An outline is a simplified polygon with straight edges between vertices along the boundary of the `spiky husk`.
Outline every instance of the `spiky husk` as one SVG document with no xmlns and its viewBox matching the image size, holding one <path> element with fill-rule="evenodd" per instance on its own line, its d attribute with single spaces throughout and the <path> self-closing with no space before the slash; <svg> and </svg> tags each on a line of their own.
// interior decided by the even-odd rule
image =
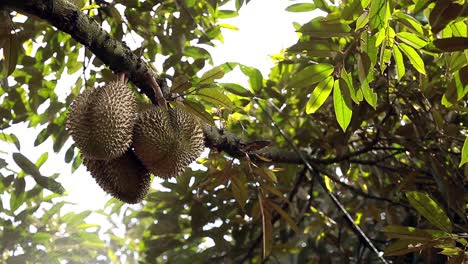
<svg viewBox="0 0 468 264">
<path fill-rule="evenodd" d="M 135 122 L 137 105 L 134 93 L 130 90 L 126 84 L 119 82 L 111 82 L 102 88 L 98 89 L 95 94 L 90 106 L 91 112 L 91 125 L 93 128 L 93 136 L 95 144 L 97 145 L 96 152 L 87 154 L 94 159 L 110 160 L 118 157 L 125 153 L 132 143 L 132 137 L 133 127 Z"/>
<path fill-rule="evenodd" d="M 133 204 L 141 201 L 148 192 L 150 184 L 150 175 L 147 169 L 142 164 L 135 155 L 132 150 L 129 150 L 120 157 L 109 161 L 101 160 L 93 160 L 83 157 L 83 163 L 101 188 L 114 197 L 124 202 Z"/>
<path fill-rule="evenodd" d="M 147 168 L 155 175 L 164 178 L 176 177 L 183 173 L 186 167 L 200 155 L 204 148 L 204 138 L 202 129 L 197 119 L 189 113 L 181 109 L 177 108 L 166 110 L 159 107 L 151 107 L 140 114 L 135 125 L 133 143 L 135 153 Z"/>
<path fill-rule="evenodd" d="M 70 106 L 68 114 L 66 123 L 66 127 L 69 133 L 75 142 L 75 144 L 81 151 L 86 157 L 90 153 L 96 152 L 97 147 L 94 142 L 95 142 L 92 134 L 91 119 L 90 113 L 91 102 L 97 89 L 93 88 L 90 88 L 85 90 L 80 94 L 76 97 Z"/>
</svg>

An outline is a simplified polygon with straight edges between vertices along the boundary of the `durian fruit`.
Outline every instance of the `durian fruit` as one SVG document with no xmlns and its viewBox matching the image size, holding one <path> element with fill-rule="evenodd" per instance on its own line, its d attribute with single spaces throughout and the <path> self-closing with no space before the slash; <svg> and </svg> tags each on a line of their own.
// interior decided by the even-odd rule
<svg viewBox="0 0 468 264">
<path fill-rule="evenodd" d="M 110 160 L 118 157 L 125 153 L 130 146 L 132 141 L 132 133 L 137 111 L 136 100 L 135 96 L 125 83 L 120 81 L 116 81 L 108 84 L 102 88 L 86 90 L 75 99 L 70 108 L 67 121 L 67 128 L 78 147 L 86 158 L 100 160 Z"/>
<path fill-rule="evenodd" d="M 105 160 L 94 160 L 83 157 L 83 162 L 92 176 L 103 190 L 110 194 L 114 197 L 124 202 L 133 204 L 141 201 L 148 192 L 150 184 L 150 174 L 146 168 L 142 164 L 135 155 L 133 151 L 130 148 L 125 154 L 115 159 L 107 161 Z"/>
<path fill-rule="evenodd" d="M 191 162 L 198 158 L 204 148 L 204 138 L 201 126 L 194 116 L 187 112 L 178 108 L 166 109 L 159 107 L 153 106 L 140 113 L 134 128 L 133 144 L 135 153 L 145 166 L 155 175 L 166 179 L 169 178 L 179 176 Z"/>
<path fill-rule="evenodd" d="M 96 152 L 88 155 L 96 159 L 110 160 L 121 156 L 130 146 L 132 142 L 132 137 L 133 127 L 135 122 L 137 109 L 136 99 L 134 94 L 124 82 L 115 81 L 108 84 L 102 88 L 97 90 L 91 103 L 90 112 L 93 131 L 93 137 L 97 147 Z"/>
<path fill-rule="evenodd" d="M 94 140 L 92 135 L 92 131 L 90 117 L 90 103 L 96 90 L 95 88 L 91 88 L 84 91 L 76 97 L 70 106 L 66 122 L 66 128 L 69 132 L 76 144 L 84 154 L 96 152 L 95 147 Z"/>
</svg>

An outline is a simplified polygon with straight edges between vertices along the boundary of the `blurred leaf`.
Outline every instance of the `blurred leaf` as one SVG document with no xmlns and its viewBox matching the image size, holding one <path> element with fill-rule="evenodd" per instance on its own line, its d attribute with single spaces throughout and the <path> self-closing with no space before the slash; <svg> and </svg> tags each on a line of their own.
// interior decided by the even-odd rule
<svg viewBox="0 0 468 264">
<path fill-rule="evenodd" d="M 423 28 L 421 24 L 418 20 L 411 16 L 401 11 L 397 11 L 393 13 L 394 18 L 396 18 L 398 22 L 402 23 L 404 25 L 410 29 L 412 29 L 418 33 L 422 35 L 424 34 Z"/>
<path fill-rule="evenodd" d="M 49 177 L 42 176 L 38 175 L 40 176 L 34 176 L 34 180 L 42 187 L 51 191 L 58 194 L 62 194 L 66 191 L 65 190 L 62 185 L 53 179 Z"/>
<path fill-rule="evenodd" d="M 287 7 L 286 10 L 286 11 L 291 12 L 307 12 L 312 11 L 316 9 L 316 6 L 312 3 L 296 3 L 298 4 L 293 4 Z"/>
<path fill-rule="evenodd" d="M 433 43 L 437 48 L 445 52 L 462 51 L 468 49 L 468 38 L 466 37 L 451 37 L 453 38 L 448 38 L 438 39 L 434 40 Z"/>
<path fill-rule="evenodd" d="M 36 162 L 36 164 L 35 164 L 37 168 L 39 168 L 47 161 L 48 157 L 48 152 L 43 153 L 41 156 L 40 156 Z"/>
<path fill-rule="evenodd" d="M 308 114 L 315 113 L 323 104 L 326 100 L 330 94 L 332 90 L 334 82 L 332 76 L 329 76 L 318 84 L 313 91 L 306 106 L 306 113 Z"/>
<path fill-rule="evenodd" d="M 262 231 L 262 250 L 263 256 L 264 258 L 270 255 L 271 255 L 272 248 L 273 244 L 273 232 L 272 217 L 270 209 L 267 206 L 260 194 L 259 193 L 259 198 L 258 202 L 260 210 L 261 215 Z"/>
<path fill-rule="evenodd" d="M 188 78 L 182 75 L 180 75 L 176 77 L 173 83 L 171 90 L 172 93 L 182 93 L 186 91 L 188 89 L 192 87 L 192 85 L 188 79 Z"/>
<path fill-rule="evenodd" d="M 246 89 L 242 86 L 238 84 L 232 83 L 220 83 L 221 87 L 222 87 L 229 92 L 239 96 L 245 97 L 249 97 L 249 98 L 253 97 L 253 95 L 250 91 Z"/>
<path fill-rule="evenodd" d="M 334 91 L 333 95 L 335 115 L 338 122 L 343 131 L 344 132 L 345 132 L 351 120 L 352 116 L 352 112 L 351 105 L 352 107 L 351 98 L 348 99 L 344 97 L 341 91 L 340 84 L 339 86 L 340 81 L 338 78 L 334 83 L 333 91 Z"/>
<path fill-rule="evenodd" d="M 232 184 L 231 185 L 231 189 L 232 193 L 240 207 L 244 210 L 246 202 L 248 197 L 248 193 L 247 184 L 243 178 L 239 177 L 237 176 L 239 175 L 231 175 L 230 179 Z"/>
<path fill-rule="evenodd" d="M 401 79 L 405 74 L 405 65 L 404 63 L 402 54 L 397 45 L 393 45 L 393 55 L 395 62 L 396 69 L 397 75 L 397 80 L 400 81 Z"/>
<path fill-rule="evenodd" d="M 464 164 L 468 162 L 468 135 L 465 139 L 462 149 L 461 155 L 461 159 L 459 164 L 459 168 L 460 167 Z"/>
<path fill-rule="evenodd" d="M 2 71 L 3 78 L 5 78 L 11 75 L 15 70 L 17 64 L 18 58 L 19 48 L 20 50 L 21 46 L 17 38 L 16 33 L 10 33 L 10 31 L 3 43 L 3 55 L 4 59 L 3 64 L 3 73 Z M 7 25 L 6 23 L 5 26 Z"/>
<path fill-rule="evenodd" d="M 350 26 L 346 24 L 336 23 L 328 23 L 324 22 L 322 17 L 318 17 L 307 23 L 302 26 L 298 31 L 304 34 L 310 35 L 311 37 L 318 38 L 341 37 L 349 36 L 351 34 L 351 30 Z"/>
<path fill-rule="evenodd" d="M 431 26 L 431 31 L 435 34 L 439 32 L 447 26 L 447 24 L 462 14 L 464 8 L 462 5 L 449 1 L 437 1 L 429 17 L 429 22 Z"/>
<path fill-rule="evenodd" d="M 322 81 L 328 77 L 332 74 L 334 69 L 333 65 L 328 64 L 324 63 L 321 63 L 308 66 L 293 76 L 288 85 L 288 88 L 303 88 L 314 84 Z"/>
<path fill-rule="evenodd" d="M 202 99 L 213 104 L 218 107 L 222 106 L 227 108 L 230 109 L 234 106 L 231 100 L 223 93 L 221 89 L 213 87 L 214 88 L 204 88 L 196 90 L 194 94 L 201 98 Z"/>
<path fill-rule="evenodd" d="M 432 247 L 433 245 L 432 243 L 426 242 L 422 242 L 418 240 L 399 240 L 395 242 L 386 247 L 384 251 L 385 256 L 400 256 L 413 252 L 418 252 L 426 248 Z"/>
<path fill-rule="evenodd" d="M 420 241 L 431 241 L 431 240 L 443 237 L 449 237 L 448 233 L 438 230 L 432 230 L 418 229 L 413 227 L 403 226 L 399 226 L 391 225 L 383 227 L 382 232 L 385 232 L 386 237 L 393 239 L 394 238 L 407 240 Z"/>
<path fill-rule="evenodd" d="M 219 66 L 218 66 L 204 73 L 201 78 L 199 83 L 200 85 L 205 84 L 211 84 L 215 81 L 214 80 L 222 78 L 224 75 L 224 71 L 223 67 Z"/>
<path fill-rule="evenodd" d="M 41 176 L 39 169 L 37 168 L 35 164 L 28 159 L 23 155 L 20 153 L 13 153 L 13 159 L 15 162 L 25 173 L 30 175 L 34 177 L 39 176 Z"/>
<path fill-rule="evenodd" d="M 403 52 L 409 60 L 410 62 L 416 70 L 422 74 L 426 74 L 425 67 L 424 63 L 419 54 L 411 47 L 406 44 L 402 43 L 401 42 L 398 46 Z"/>
<path fill-rule="evenodd" d="M 288 213 L 287 213 L 280 207 L 274 203 L 269 201 L 268 202 L 268 206 L 272 207 L 289 225 L 297 234 L 301 233 L 299 228 L 295 222 Z"/>
<path fill-rule="evenodd" d="M 204 122 L 211 125 L 215 126 L 212 115 L 206 111 L 204 107 L 198 103 L 194 102 L 190 100 L 185 100 L 183 104 L 179 102 L 170 102 L 172 106 L 173 105 L 177 107 L 180 107 L 186 110 L 199 118 Z"/>
<path fill-rule="evenodd" d="M 387 11 L 388 5 L 388 1 L 382 0 L 372 0 L 371 3 L 369 10 L 369 24 L 372 29 L 380 29 L 385 27 L 388 23 Z"/>
<path fill-rule="evenodd" d="M 427 45 L 428 42 L 422 39 L 418 36 L 412 33 L 406 32 L 398 32 L 396 35 L 399 39 L 400 40 L 413 47 L 414 48 L 418 49 L 422 48 Z"/>
<path fill-rule="evenodd" d="M 16 146 L 17 150 L 20 150 L 20 143 L 16 135 L 12 134 L 0 133 L 0 140 L 10 143 L 12 143 Z"/>
<path fill-rule="evenodd" d="M 258 92 L 263 86 L 263 77 L 260 71 L 259 70 L 252 67 L 244 66 L 246 65 L 241 65 L 240 68 L 243 73 L 249 78 L 249 83 L 251 88 L 253 92 Z"/>
<path fill-rule="evenodd" d="M 430 197 L 427 193 L 414 191 L 410 192 L 405 192 L 406 196 L 411 205 L 424 217 L 433 225 L 441 230 L 448 232 L 452 232 L 452 224 L 450 220 L 445 213 L 442 208 L 440 208 L 438 204 L 433 200 Z"/>
</svg>

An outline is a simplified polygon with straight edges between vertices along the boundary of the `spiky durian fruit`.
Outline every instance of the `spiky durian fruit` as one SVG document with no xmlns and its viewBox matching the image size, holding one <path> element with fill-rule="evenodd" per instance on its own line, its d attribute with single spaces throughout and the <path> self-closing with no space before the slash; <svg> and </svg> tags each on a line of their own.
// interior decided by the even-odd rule
<svg viewBox="0 0 468 264">
<path fill-rule="evenodd" d="M 179 176 L 191 162 L 198 158 L 204 148 L 204 138 L 202 129 L 198 121 L 189 113 L 177 108 L 167 110 L 160 107 L 153 106 L 139 114 L 139 116 L 135 124 L 133 142 L 135 153 L 147 168 L 155 175 L 164 178 L 169 178 Z"/>
<path fill-rule="evenodd" d="M 72 137 L 84 156 L 89 159 L 104 160 L 110 160 L 118 157 L 127 151 L 131 144 L 133 128 L 136 116 L 136 99 L 133 93 L 124 82 L 116 81 L 108 84 L 102 88 L 86 90 L 75 99 L 70 108 L 67 123 L 67 127 Z"/>
<path fill-rule="evenodd" d="M 91 153 L 96 152 L 95 147 L 94 140 L 92 135 L 92 131 L 90 117 L 90 107 L 93 96 L 96 90 L 95 88 L 87 89 L 77 96 L 72 103 L 69 110 L 66 123 L 66 127 L 75 142 L 76 146 L 78 146 L 83 154 Z"/>
<path fill-rule="evenodd" d="M 127 203 L 137 203 L 141 201 L 148 192 L 150 184 L 150 174 L 148 171 L 137 158 L 132 150 L 128 150 L 125 154 L 115 159 L 107 161 L 105 160 L 94 160 L 83 157 L 83 162 L 88 169 L 95 180 L 102 189 L 116 198 Z"/>
</svg>

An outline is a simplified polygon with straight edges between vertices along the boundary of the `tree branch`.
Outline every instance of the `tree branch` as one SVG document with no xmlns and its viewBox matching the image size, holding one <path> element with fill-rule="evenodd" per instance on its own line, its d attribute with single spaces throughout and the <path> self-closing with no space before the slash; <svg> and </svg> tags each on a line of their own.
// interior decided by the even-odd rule
<svg viewBox="0 0 468 264">
<path fill-rule="evenodd" d="M 145 94 L 151 99 L 154 104 L 157 101 L 151 84 L 148 80 L 148 74 L 157 78 L 157 74 L 139 57 L 134 54 L 126 44 L 112 37 L 100 27 L 100 25 L 90 17 L 85 14 L 69 1 L 63 0 L 30 0 L 26 1 L 8 0 L 1 0 L 0 7 L 5 7 L 23 14 L 43 19 L 47 21 L 58 29 L 71 35 L 77 41 L 85 46 L 93 53 L 114 72 L 127 72 L 131 81 Z"/>
</svg>

